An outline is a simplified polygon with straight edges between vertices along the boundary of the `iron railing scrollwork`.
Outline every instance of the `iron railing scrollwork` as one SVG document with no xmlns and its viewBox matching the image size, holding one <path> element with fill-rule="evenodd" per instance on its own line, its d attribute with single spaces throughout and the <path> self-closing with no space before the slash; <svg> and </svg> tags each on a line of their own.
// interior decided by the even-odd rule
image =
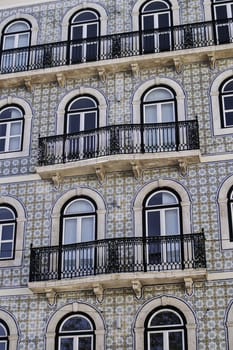
<svg viewBox="0 0 233 350">
<path fill-rule="evenodd" d="M 68 134 L 53 136 L 39 138 L 39 165 L 52 165 L 111 155 L 147 153 L 182 151 L 199 149 L 198 121 L 197 120 L 190 120 L 166 123 L 136 124 L 126 124 L 103 127 L 97 129 L 85 131 L 73 134 Z"/>
<path fill-rule="evenodd" d="M 31 247 L 30 274 L 30 282 L 37 281 L 57 280 L 67 278 L 76 278 L 95 275 L 116 273 L 143 272 L 151 271 L 156 272 L 163 271 L 206 268 L 205 245 L 204 231 L 200 233 L 186 234 L 182 236 L 178 235 L 168 236 L 120 238 L 106 239 L 67 245 L 47 247 Z"/>
<path fill-rule="evenodd" d="M 76 64 L 92 61 L 106 60 L 118 58 L 136 56 L 167 51 L 173 51 L 205 47 L 229 43 L 233 43 L 233 19 L 225 19 L 223 20 L 193 23 L 147 31 L 142 31 L 118 33 L 94 38 L 49 43 L 27 47 L 1 50 L 1 65 L 0 70 L 2 74 L 32 70 Z"/>
</svg>

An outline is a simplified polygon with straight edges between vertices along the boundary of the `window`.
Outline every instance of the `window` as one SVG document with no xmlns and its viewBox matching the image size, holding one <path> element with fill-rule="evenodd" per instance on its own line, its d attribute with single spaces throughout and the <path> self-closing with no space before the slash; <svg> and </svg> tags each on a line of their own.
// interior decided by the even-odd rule
<svg viewBox="0 0 233 350">
<path fill-rule="evenodd" d="M 8 337 L 9 333 L 8 328 L 4 321 L 0 320 L 0 350 L 8 350 Z"/>
<path fill-rule="evenodd" d="M 147 350 L 185 350 L 185 320 L 183 316 L 175 310 L 168 308 L 163 308 L 153 312 L 148 318 L 146 322 L 145 329 L 145 341 Z"/>
<path fill-rule="evenodd" d="M 86 315 L 82 314 L 73 314 L 63 320 L 59 327 L 58 332 L 58 350 L 94 350 L 94 329 L 93 322 Z"/>
<path fill-rule="evenodd" d="M 19 107 L 15 106 L 6 107 L 0 110 L 0 153 L 21 151 L 22 147 L 22 137 L 24 122 L 24 118 L 23 111 Z"/>
<path fill-rule="evenodd" d="M 147 152 L 160 151 L 170 151 L 176 149 L 176 126 L 175 122 L 177 118 L 176 115 L 176 111 L 175 96 L 172 90 L 165 87 L 157 87 L 152 89 L 145 93 L 142 100 L 143 110 L 143 123 L 148 125 L 144 129 L 144 139 L 145 149 Z"/>
<path fill-rule="evenodd" d="M 229 215 L 228 214 L 229 222 L 229 238 L 232 243 L 233 241 L 233 189 L 232 187 L 228 193 L 228 213 Z"/>
<path fill-rule="evenodd" d="M 70 160 L 79 158 L 80 159 L 88 157 L 95 155 L 97 143 L 96 142 L 96 135 L 95 130 L 98 126 L 98 106 L 96 100 L 91 97 L 87 96 L 83 96 L 75 99 L 67 106 L 65 122 L 64 129 L 65 127 L 65 134 L 85 132 L 86 131 L 91 130 L 94 132 L 86 133 L 82 133 L 75 137 L 75 136 L 69 138 L 67 144 L 67 151 Z"/>
<path fill-rule="evenodd" d="M 70 23 L 69 33 L 70 47 L 70 59 L 70 63 L 74 63 L 98 60 L 98 46 L 99 28 L 99 15 L 96 11 L 92 10 L 85 10 L 77 13 L 71 18 Z"/>
<path fill-rule="evenodd" d="M 14 244 L 15 240 L 16 222 L 16 215 L 14 210 L 10 207 L 1 205 L 0 208 L 0 259 L 13 259 L 14 257 Z"/>
<path fill-rule="evenodd" d="M 144 204 L 145 220 L 144 218 L 145 226 L 145 234 L 148 239 L 147 259 L 149 264 L 154 265 L 160 264 L 164 268 L 168 263 L 169 266 L 181 264 L 181 257 L 180 236 L 181 232 L 180 217 L 180 201 L 177 195 L 169 190 L 163 189 L 164 190 L 159 190 L 149 195 Z"/>
<path fill-rule="evenodd" d="M 166 1 L 149 1 L 141 7 L 140 16 L 141 28 L 143 32 L 142 35 L 142 42 L 141 44 L 143 53 L 148 53 L 155 52 L 166 51 L 171 49 L 171 29 L 169 28 L 172 25 L 171 20 L 171 13 L 170 4 Z"/>
<path fill-rule="evenodd" d="M 96 238 L 96 207 L 94 203 L 87 198 L 75 198 L 65 205 L 62 214 L 62 246 L 66 246 L 63 249 L 63 255 L 62 259 L 63 263 L 62 269 L 64 277 L 73 273 L 81 275 L 92 274 L 94 267 L 94 245 L 83 244 L 78 246 L 74 244 L 94 241 Z"/>
<path fill-rule="evenodd" d="M 213 13 L 213 17 L 216 21 L 216 39 L 217 43 L 221 44 L 228 43 L 233 41 L 233 25 L 232 21 L 233 11 L 233 1 L 231 0 L 213 0 L 212 5 Z"/>
<path fill-rule="evenodd" d="M 6 26 L 3 31 L 2 50 L 8 50 L 20 48 L 26 48 L 30 46 L 31 38 L 31 25 L 27 21 L 23 20 L 19 20 L 11 23 Z M 25 70 L 28 64 L 29 54 L 28 49 L 24 50 L 16 50 L 3 52 L 2 54 L 1 71 L 4 73 L 15 71 Z"/>
<path fill-rule="evenodd" d="M 222 121 L 222 127 L 225 128 L 233 127 L 233 79 L 230 79 L 223 83 L 221 87 L 220 88 L 220 96 L 219 94 L 220 101 Z"/>
</svg>

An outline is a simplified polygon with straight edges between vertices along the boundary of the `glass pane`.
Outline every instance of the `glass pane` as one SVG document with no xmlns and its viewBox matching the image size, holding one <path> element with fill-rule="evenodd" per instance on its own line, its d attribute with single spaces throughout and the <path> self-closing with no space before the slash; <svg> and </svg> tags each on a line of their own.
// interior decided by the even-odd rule
<svg viewBox="0 0 233 350">
<path fill-rule="evenodd" d="M 83 27 L 81 26 L 73 26 L 72 29 L 71 36 L 71 40 L 78 40 L 83 38 Z"/>
<path fill-rule="evenodd" d="M 164 89 L 154 89 L 147 95 L 146 96 L 145 100 L 146 102 L 153 101 L 161 101 L 169 99 L 173 99 L 174 97 L 170 90 Z"/>
<path fill-rule="evenodd" d="M 12 256 L 13 250 L 12 252 L 13 244 L 11 243 L 2 243 L 1 246 L 0 257 L 3 258 L 11 258 Z"/>
<path fill-rule="evenodd" d="M 95 101 L 89 98 L 81 98 L 76 100 L 70 105 L 69 110 L 83 110 L 87 109 L 96 108 L 96 104 Z"/>
<path fill-rule="evenodd" d="M 98 34 L 97 29 L 97 24 L 89 24 L 87 27 L 87 38 L 96 38 Z"/>
<path fill-rule="evenodd" d="M 0 119 L 11 119 L 22 118 L 22 113 L 19 109 L 13 108 L 5 108 L 7 109 L 2 110 L 0 114 Z"/>
<path fill-rule="evenodd" d="M 95 13 L 91 12 L 89 12 L 85 11 L 80 13 L 76 16 L 74 18 L 72 22 L 74 23 L 81 22 L 93 21 L 98 19 L 97 15 Z"/>
<path fill-rule="evenodd" d="M 174 112 L 173 103 L 165 103 L 167 104 L 162 104 L 161 107 L 162 111 L 161 111 L 162 113 L 161 118 L 161 122 L 173 122 L 175 119 Z"/>
<path fill-rule="evenodd" d="M 63 240 L 63 244 L 70 244 L 77 243 L 77 219 L 65 219 L 64 226 L 65 224 L 64 231 Z"/>
<path fill-rule="evenodd" d="M 161 311 L 154 316 L 151 321 L 150 324 L 151 327 L 162 326 L 177 325 L 181 325 L 182 323 L 178 315 L 173 312 L 169 311 Z"/>
<path fill-rule="evenodd" d="M 149 336 L 149 346 L 150 346 L 149 350 L 165 350 L 163 344 L 163 334 L 161 333 L 151 333 Z M 168 350 L 167 348 L 166 350 Z"/>
<path fill-rule="evenodd" d="M 160 213 L 159 211 L 155 211 L 151 212 L 148 212 L 147 215 L 147 234 L 149 237 L 160 236 L 161 232 L 161 228 Z"/>
<path fill-rule="evenodd" d="M 60 350 L 74 350 L 73 343 L 73 338 L 61 338 L 60 341 Z"/>
<path fill-rule="evenodd" d="M 12 211 L 8 208 L 1 207 L 0 210 L 0 221 L 13 220 L 15 219 L 15 216 Z"/>
<path fill-rule="evenodd" d="M 92 350 L 92 338 L 90 337 L 80 337 L 79 340 L 79 350 Z"/>
<path fill-rule="evenodd" d="M 67 206 L 65 210 L 65 214 L 76 214 L 85 213 L 94 212 L 94 208 L 92 204 L 88 201 L 86 200 L 80 199 L 72 202 Z"/>
<path fill-rule="evenodd" d="M 226 84 L 223 89 L 224 92 L 229 92 L 233 91 L 233 80 L 232 80 Z"/>
<path fill-rule="evenodd" d="M 226 96 L 228 97 L 224 97 L 224 107 L 226 110 L 230 110 L 228 109 L 232 110 L 233 108 L 233 96 Z"/>
<path fill-rule="evenodd" d="M 150 11 L 154 11 L 163 10 L 169 8 L 167 4 L 165 2 L 155 1 L 148 4 L 148 5 L 144 7 L 143 12 Z"/>
<path fill-rule="evenodd" d="M 29 34 L 20 34 L 19 36 L 18 43 L 18 47 L 25 47 L 29 45 Z"/>
<path fill-rule="evenodd" d="M 5 240 L 13 240 L 14 229 L 14 225 L 3 225 L 2 228 L 2 238 L 3 242 Z"/>
<path fill-rule="evenodd" d="M 75 133 L 80 131 L 80 114 L 75 114 L 73 115 L 68 115 L 67 134 L 68 133 Z"/>
<path fill-rule="evenodd" d="M 82 222 L 81 231 L 82 229 L 81 236 L 81 241 L 84 242 L 91 241 L 95 239 L 94 234 L 94 218 L 92 217 L 87 217 L 85 218 L 81 218 Z"/>
<path fill-rule="evenodd" d="M 17 22 L 9 26 L 7 30 L 6 29 L 6 33 L 13 33 L 17 32 L 26 31 L 30 29 L 29 25 L 27 23 L 23 22 Z"/>
<path fill-rule="evenodd" d="M 0 350 L 6 350 L 7 348 L 7 342 L 5 341 L 0 341 Z"/>
<path fill-rule="evenodd" d="M 90 323 L 86 318 L 79 316 L 74 316 L 65 321 L 63 325 L 62 324 L 61 332 L 67 332 L 85 330 L 92 330 L 92 327 Z"/>
<path fill-rule="evenodd" d="M 177 209 L 166 209 L 165 214 L 165 226 L 166 224 L 165 231 L 166 235 L 177 235 L 180 233 L 179 230 L 179 222 L 178 213 Z"/>
<path fill-rule="evenodd" d="M 7 135 L 6 134 L 6 128 L 7 124 L 0 124 L 0 137 Z"/>
<path fill-rule="evenodd" d="M 148 105 L 146 106 L 145 107 L 145 123 L 156 123 L 158 122 L 157 117 L 158 119 L 157 114 L 157 105 Z"/>
<path fill-rule="evenodd" d="M 4 42 L 4 47 L 2 47 L 6 50 L 7 49 L 11 49 L 15 47 L 15 36 L 7 36 L 9 37 L 5 37 Z"/>
<path fill-rule="evenodd" d="M 0 139 L 0 152 L 4 152 L 5 150 L 5 140 L 4 139 Z"/>
<path fill-rule="evenodd" d="M 154 24 L 154 16 L 152 15 L 147 15 L 149 16 L 144 16 L 143 19 L 143 29 L 144 31 L 154 29 L 155 25 Z"/>
<path fill-rule="evenodd" d="M 169 350 L 183 350 L 182 337 L 182 332 L 169 332 Z"/>
<path fill-rule="evenodd" d="M 232 126 L 233 124 L 233 111 L 231 112 L 229 112 L 225 113 L 225 122 L 227 127 L 230 126 Z"/>
<path fill-rule="evenodd" d="M 172 204 L 177 204 L 178 202 L 177 198 L 172 194 L 168 192 L 158 192 L 150 198 L 147 204 L 149 206 L 163 205 Z"/>
<path fill-rule="evenodd" d="M 159 14 L 158 17 L 158 25 L 159 23 L 158 27 L 161 28 L 165 28 L 169 27 L 170 23 L 169 18 L 169 14 L 167 13 L 162 13 L 164 14 Z"/>
<path fill-rule="evenodd" d="M 21 135 L 22 123 L 21 121 L 17 122 L 12 122 L 11 125 L 10 133 L 11 137 L 13 135 Z"/>
<path fill-rule="evenodd" d="M 5 328 L 0 322 L 0 336 L 2 337 L 3 336 L 7 336 L 7 333 Z"/>
<path fill-rule="evenodd" d="M 221 5 L 223 6 L 217 6 L 215 7 L 216 11 L 216 19 L 222 20 L 220 19 L 226 19 L 227 17 L 227 9 L 226 5 Z"/>
<path fill-rule="evenodd" d="M 15 151 L 20 150 L 21 142 L 21 137 L 12 137 L 14 138 L 10 138 L 9 143 L 9 151 Z"/>
<path fill-rule="evenodd" d="M 95 129 L 96 127 L 96 113 L 94 112 L 90 113 L 89 111 L 89 113 L 85 113 L 84 120 L 84 130 L 88 130 Z"/>
</svg>

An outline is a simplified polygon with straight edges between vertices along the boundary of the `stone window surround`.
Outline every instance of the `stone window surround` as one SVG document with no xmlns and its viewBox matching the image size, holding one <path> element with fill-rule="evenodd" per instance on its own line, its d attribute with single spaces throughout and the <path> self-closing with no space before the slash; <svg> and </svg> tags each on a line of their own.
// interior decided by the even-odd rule
<svg viewBox="0 0 233 350">
<path fill-rule="evenodd" d="M 24 116 L 24 125 L 22 139 L 22 149 L 21 151 L 17 151 L 7 152 L 0 153 L 0 159 L 12 158 L 28 156 L 29 154 L 29 148 L 31 137 L 28 135 L 31 135 L 31 128 L 32 112 L 31 108 L 28 103 L 24 100 L 20 98 L 10 96 L 8 97 L 0 100 L 0 109 L 4 107 L 10 107 L 10 106 L 15 104 L 19 106 L 23 109 L 24 113 L 23 118 Z"/>
<path fill-rule="evenodd" d="M 187 348 L 190 350 L 197 350 L 197 344 L 196 333 L 197 323 L 195 318 L 194 313 L 191 309 L 185 302 L 180 299 L 173 297 L 164 295 L 154 299 L 147 302 L 142 306 L 138 312 L 135 320 L 133 325 L 134 343 L 134 349 L 139 350 L 144 350 L 144 342 L 145 322 L 148 315 L 152 311 L 162 306 L 166 306 L 167 307 L 172 306 L 179 310 L 184 316 L 187 322 L 186 326 L 187 334 Z"/>
<path fill-rule="evenodd" d="M 16 266 L 20 266 L 21 264 L 23 252 L 24 234 L 24 228 L 26 219 L 25 214 L 24 208 L 20 202 L 14 198 L 9 196 L 0 196 L 0 203 L 1 205 L 8 204 L 15 209 L 15 210 L 17 214 L 16 223 L 15 244 L 15 252 L 14 259 L 5 260 L 1 260 L 0 262 L 1 268 L 8 267 Z"/>
<path fill-rule="evenodd" d="M 19 334 L 16 322 L 12 315 L 7 311 L 0 309 L 0 319 L 4 320 L 4 321 L 7 325 L 9 329 L 9 338 L 8 336 L 9 344 L 9 349 L 7 350 L 17 350 L 18 346 Z"/>
<path fill-rule="evenodd" d="M 230 176 L 224 180 L 219 190 L 218 196 L 217 201 L 218 199 L 219 212 L 220 228 L 220 232 L 222 249 L 233 249 L 233 242 L 230 241 L 229 219 L 228 208 L 228 193 L 231 188 L 233 184 L 233 175 Z"/>
<path fill-rule="evenodd" d="M 224 324 L 226 328 L 226 344 L 227 350 L 233 350 L 233 301 L 232 299 L 230 303 L 229 303 L 225 317 L 225 321 Z"/>
<path fill-rule="evenodd" d="M 98 239 L 105 239 L 106 215 L 106 206 L 100 194 L 93 190 L 86 188 L 82 188 L 81 187 L 69 191 L 65 193 L 58 199 L 53 208 L 52 213 L 52 230 L 51 245 L 53 246 L 59 244 L 59 240 L 60 224 L 61 211 L 64 204 L 69 201 L 73 197 L 80 197 L 85 196 L 91 198 L 95 203 L 97 207 L 96 213 L 97 217 L 97 230 L 96 234 Z"/>
<path fill-rule="evenodd" d="M 53 314 L 48 323 L 46 329 L 46 350 L 55 349 L 56 327 L 60 320 L 70 313 L 84 313 L 90 316 L 93 321 L 95 325 L 95 339 L 96 349 L 105 349 L 105 325 L 102 317 L 98 311 L 94 307 L 84 303 L 73 302 L 62 307 Z"/>
</svg>

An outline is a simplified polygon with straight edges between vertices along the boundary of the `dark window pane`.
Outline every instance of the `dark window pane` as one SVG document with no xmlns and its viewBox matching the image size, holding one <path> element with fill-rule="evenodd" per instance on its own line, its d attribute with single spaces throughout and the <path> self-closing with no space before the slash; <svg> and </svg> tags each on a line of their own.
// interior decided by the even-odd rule
<svg viewBox="0 0 233 350">
<path fill-rule="evenodd" d="M 79 22 L 83 22 L 94 21 L 98 19 L 95 13 L 89 12 L 83 12 L 79 14 L 74 18 L 73 22 L 75 23 Z"/>
<path fill-rule="evenodd" d="M 6 134 L 6 126 L 8 125 L 4 124 L 0 124 L 0 137 L 7 135 Z"/>
<path fill-rule="evenodd" d="M 0 152 L 4 152 L 5 150 L 5 140 L 4 139 L 0 139 Z"/>
<path fill-rule="evenodd" d="M 73 133 L 81 131 L 80 130 L 80 114 L 76 114 L 72 115 L 69 115 L 68 118 L 68 128 L 67 132 L 69 133 Z"/>
<path fill-rule="evenodd" d="M 71 338 L 61 338 L 60 346 L 60 350 L 74 350 L 73 345 L 73 339 Z"/>
<path fill-rule="evenodd" d="M 149 340 L 150 338 L 149 344 L 150 342 L 150 348 L 148 349 L 153 350 L 164 350 L 163 343 L 163 334 L 161 333 L 152 333 L 151 335 L 150 333 L 150 337 Z M 168 350 L 167 348 L 166 350 Z"/>
<path fill-rule="evenodd" d="M 7 345 L 6 341 L 0 341 L 0 350 L 6 350 L 7 349 Z"/>
<path fill-rule="evenodd" d="M 226 113 L 225 114 L 225 122 L 227 127 L 229 126 L 233 126 L 233 112 L 228 112 Z"/>
<path fill-rule="evenodd" d="M 159 236 L 161 233 L 160 216 L 160 212 L 158 211 L 154 211 L 152 212 L 148 212 L 147 219 L 148 217 L 148 223 L 147 221 L 148 229 L 148 236 L 150 237 Z"/>
<path fill-rule="evenodd" d="M 226 19 L 227 17 L 227 9 L 226 5 L 222 5 L 224 6 L 216 6 L 216 19 Z"/>
<path fill-rule="evenodd" d="M 224 106 L 225 110 L 228 110 L 233 109 L 233 96 L 227 96 L 229 97 L 224 97 Z"/>
<path fill-rule="evenodd" d="M 151 197 L 151 198 L 148 203 L 148 207 L 149 206 L 161 205 L 163 203 L 162 200 L 162 194 L 164 193 L 160 192 L 158 193 Z"/>
<path fill-rule="evenodd" d="M 0 210 L 0 221 L 13 220 L 15 219 L 15 217 L 11 210 L 7 208 L 1 207 Z"/>
<path fill-rule="evenodd" d="M 229 92 L 233 91 L 233 80 L 232 80 L 226 84 L 223 91 L 225 92 Z"/>
<path fill-rule="evenodd" d="M 169 335 L 169 350 L 181 350 L 183 349 L 182 342 L 182 332 L 170 332 Z"/>
<path fill-rule="evenodd" d="M 218 24 L 217 30 L 217 34 L 218 40 L 220 44 L 227 43 L 229 43 L 229 27 L 226 25 L 219 26 Z"/>
<path fill-rule="evenodd" d="M 11 258 L 12 256 L 12 243 L 2 243 L 1 246 L 0 257 L 3 258 Z"/>
<path fill-rule="evenodd" d="M 150 12 L 162 10 L 169 8 L 168 5 L 163 2 L 157 1 L 155 1 L 151 3 L 146 6 L 145 7 L 143 12 Z"/>
<path fill-rule="evenodd" d="M 144 16 L 143 19 L 143 30 L 149 30 L 154 29 L 154 16 Z"/>
<path fill-rule="evenodd" d="M 80 337 L 79 340 L 79 350 L 91 350 L 92 348 L 92 338 L 90 337 Z"/>
<path fill-rule="evenodd" d="M 169 27 L 169 16 L 166 12 L 165 14 L 159 14 L 158 18 L 159 22 L 158 20 L 159 24 L 159 28 L 164 28 Z"/>
<path fill-rule="evenodd" d="M 0 336 L 3 337 L 1 336 L 6 336 L 7 335 L 5 327 L 1 324 L 0 325 Z"/>
<path fill-rule="evenodd" d="M 74 26 L 73 28 L 72 26 L 72 31 L 71 40 L 78 40 L 83 38 L 83 28 L 80 26 Z"/>
<path fill-rule="evenodd" d="M 63 325 L 61 331 L 75 331 L 86 330 L 90 330 L 92 329 L 90 324 L 85 318 L 77 316 L 76 316 L 67 320 Z"/>
<path fill-rule="evenodd" d="M 97 24 L 91 24 L 87 26 L 87 38 L 96 38 L 97 36 Z"/>
<path fill-rule="evenodd" d="M 5 240 L 12 240 L 13 238 L 14 229 L 14 225 L 3 225 L 2 230 L 2 238 L 3 242 Z"/>
<path fill-rule="evenodd" d="M 160 326 L 165 325 L 163 326 L 174 325 L 181 325 L 181 322 L 179 318 L 174 312 L 168 311 L 162 311 L 155 315 L 151 321 L 151 323 L 150 325 L 154 327 L 156 326 Z"/>
<path fill-rule="evenodd" d="M 1 111 L 0 115 L 0 119 L 13 119 L 20 118 L 22 117 L 22 113 L 19 109 L 15 108 L 7 108 L 2 111 Z"/>
<path fill-rule="evenodd" d="M 88 130 L 95 129 L 96 127 L 96 113 L 85 113 L 84 128 L 84 130 Z"/>
<path fill-rule="evenodd" d="M 89 98 L 82 98 L 75 100 L 71 105 L 69 109 L 70 110 L 83 110 L 87 109 L 96 108 L 96 102 Z"/>
</svg>

